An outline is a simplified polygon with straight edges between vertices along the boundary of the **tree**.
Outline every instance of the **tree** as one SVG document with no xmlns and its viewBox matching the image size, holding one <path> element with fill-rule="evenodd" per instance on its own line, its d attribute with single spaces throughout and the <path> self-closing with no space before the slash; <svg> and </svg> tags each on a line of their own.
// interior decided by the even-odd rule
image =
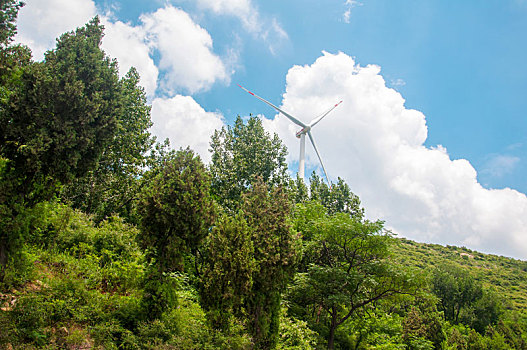
<svg viewBox="0 0 527 350">
<path fill-rule="evenodd" d="M 256 262 L 254 258 L 253 230 L 249 227 L 241 212 L 234 217 L 225 215 L 217 222 L 208 238 L 207 246 L 205 255 L 206 259 L 204 270 L 201 279 L 202 283 L 201 292 L 202 304 L 207 311 L 209 320 L 215 328 L 224 329 L 229 326 L 230 316 L 234 316 L 242 320 L 247 316 L 244 311 L 244 305 L 248 302 L 247 299 L 253 286 L 253 276 L 256 272 Z"/>
<path fill-rule="evenodd" d="M 298 204 L 304 203 L 310 200 L 309 197 L 309 192 L 308 188 L 303 180 L 299 178 L 298 173 L 296 179 L 290 179 L 288 186 L 288 189 L 293 203 Z"/>
<path fill-rule="evenodd" d="M 136 69 L 132 68 L 120 82 L 123 94 L 122 99 L 123 106 L 121 114 L 117 116 L 117 129 L 112 139 L 103 152 L 96 168 L 90 171 L 83 177 L 77 178 L 63 190 L 62 197 L 70 201 L 74 207 L 95 215 L 96 221 L 100 221 L 113 214 L 117 214 L 129 219 L 132 208 L 132 204 L 140 188 L 140 178 L 146 169 L 148 157 L 152 155 L 155 139 L 148 131 L 152 124 L 150 117 L 151 108 L 147 103 L 146 96 L 143 88 L 138 85 L 140 78 Z"/>
<path fill-rule="evenodd" d="M 261 119 L 252 116 L 246 123 L 238 116 L 233 127 L 229 126 L 215 131 L 211 141 L 212 162 L 210 168 L 212 176 L 212 190 L 218 202 L 235 213 L 239 207 L 242 194 L 248 191 L 257 177 L 261 177 L 263 181 L 271 187 L 286 184 L 288 179 L 287 172 L 287 166 L 285 158 L 288 151 L 276 134 L 272 136 L 264 130 Z"/>
<path fill-rule="evenodd" d="M 468 324 L 481 334 L 483 334 L 487 327 L 498 323 L 503 313 L 503 307 L 501 297 L 496 293 L 484 289 L 481 296 L 472 307 L 470 311 L 470 315 L 463 317 L 463 321 Z"/>
<path fill-rule="evenodd" d="M 301 242 L 298 236 L 292 229 L 290 219 L 291 209 L 290 204 L 286 191 L 280 187 L 276 187 L 269 190 L 260 178 L 251 191 L 243 196 L 243 209 L 247 222 L 252 229 L 252 240 L 254 248 L 254 259 L 257 266 L 253 275 L 253 285 L 245 303 L 249 330 L 253 337 L 256 347 L 260 349 L 269 349 L 275 347 L 279 326 L 280 305 L 281 295 L 294 272 L 294 268 L 300 257 Z"/>
<path fill-rule="evenodd" d="M 70 182 L 73 178 L 81 176 L 94 167 L 107 143 L 113 136 L 116 126 L 116 116 L 120 114 L 121 104 L 121 90 L 119 85 L 116 63 L 108 58 L 100 48 L 103 30 L 97 17 L 83 27 L 61 36 L 55 49 L 46 53 L 44 63 L 31 63 L 16 70 L 16 82 L 10 83 L 13 90 L 3 96 L 0 112 L 0 154 L 5 160 L 0 187 L 0 206 L 4 214 L 2 220 L 9 221 L 21 213 L 21 208 L 30 207 L 55 195 L 60 185 Z M 13 242 L 17 242 L 19 234 L 15 227 L 11 229 L 5 227 L 0 236 L 0 265 L 5 266 L 10 251 L 14 249 Z"/>
<path fill-rule="evenodd" d="M 31 58 L 31 52 L 27 47 L 20 45 L 11 45 L 17 30 L 15 22 L 20 8 L 24 5 L 22 2 L 14 0 L 0 0 L 0 93 L 1 109 L 4 109 L 8 97 L 15 88 L 20 79 L 21 67 L 29 65 Z"/>
<path fill-rule="evenodd" d="M 359 311 L 398 294 L 414 292 L 415 287 L 411 281 L 411 276 L 402 269 L 394 267 L 389 260 L 389 248 L 392 237 L 384 231 L 382 222 L 361 221 L 344 213 L 338 213 L 332 216 L 325 216 L 312 222 L 310 226 L 312 231 L 308 236 L 313 237 L 311 243 L 306 245 L 306 254 L 313 258 L 306 272 L 297 273 L 290 293 L 291 300 L 296 304 L 292 309 L 310 316 L 314 322 L 326 322 L 328 337 L 328 349 L 334 349 L 335 330 Z"/>
<path fill-rule="evenodd" d="M 210 177 L 199 157 L 193 153 L 189 148 L 176 152 L 173 158 L 166 161 L 165 165 L 156 176 L 152 178 L 148 187 L 143 190 L 138 206 L 141 218 L 141 228 L 140 241 L 143 248 L 147 250 L 147 255 L 154 261 L 159 273 L 168 273 L 176 271 L 183 271 L 183 252 L 194 252 L 206 236 L 214 218 L 214 206 L 210 193 Z"/>
<path fill-rule="evenodd" d="M 293 229 L 290 221 L 291 207 L 287 192 L 283 187 L 270 188 L 259 177 L 249 191 L 242 196 L 241 210 L 233 217 L 228 211 L 217 224 L 209 237 L 205 257 L 206 262 L 202 278 L 202 302 L 215 326 L 225 328 L 230 314 L 245 322 L 257 349 L 270 349 L 276 345 L 279 324 L 281 295 L 293 274 L 301 253 L 301 241 Z"/>
<path fill-rule="evenodd" d="M 150 262 L 144 284 L 144 296 L 143 301 L 147 314 L 152 318 L 159 318 L 162 313 L 176 304 L 177 300 L 174 281 L 170 277 L 171 273 L 184 271 L 184 253 L 194 253 L 207 234 L 214 217 L 214 204 L 210 195 L 210 177 L 199 157 L 193 153 L 189 148 L 172 153 L 172 157 L 166 159 L 163 167 L 159 169 L 155 168 L 155 175 L 151 177 L 148 187 L 144 188 L 137 205 L 141 221 L 138 239 L 142 248 L 146 250 L 146 255 Z"/>
<path fill-rule="evenodd" d="M 443 265 L 434 270 L 432 281 L 432 290 L 440 299 L 440 310 L 443 311 L 446 319 L 455 323 L 459 323 L 459 318 L 461 310 L 469 307 L 482 297 L 483 290 L 481 284 L 475 281 L 473 277 L 463 268 L 452 265 Z"/>
<path fill-rule="evenodd" d="M 17 28 L 15 23 L 17 18 L 19 9 L 25 4 L 21 1 L 15 0 L 0 0 L 0 47 L 3 48 L 7 47 L 12 41 L 17 32 Z"/>
<path fill-rule="evenodd" d="M 410 309 L 406 314 L 403 324 L 403 339 L 410 348 L 418 348 L 415 344 L 430 342 L 434 348 L 439 349 L 446 336 L 443 327 L 443 320 L 440 312 L 438 312 L 436 305 L 438 301 L 435 295 L 427 293 L 418 293 L 411 304 Z"/>
<path fill-rule="evenodd" d="M 336 213 L 345 213 L 360 220 L 364 217 L 364 210 L 360 207 L 361 203 L 359 197 L 352 192 L 348 184 L 346 184 L 344 180 L 339 177 L 337 182 L 330 187 L 314 172 L 313 172 L 310 179 L 310 200 L 314 201 L 318 201 L 326 208 L 329 215 L 332 215 Z"/>
<path fill-rule="evenodd" d="M 63 35 L 57 42 L 57 48 L 46 53 L 44 63 L 34 63 L 23 73 L 21 87 L 10 99 L 6 112 L 2 114 L 0 149 L 3 155 L 13 163 L 13 167 L 26 183 L 33 184 L 38 181 L 45 183 L 61 182 L 66 183 L 77 177 L 81 176 L 94 167 L 106 145 L 112 138 L 116 129 L 116 120 L 121 111 L 121 90 L 119 85 L 116 62 L 109 59 L 100 48 L 103 33 L 103 29 L 96 17 L 84 27 Z"/>
</svg>

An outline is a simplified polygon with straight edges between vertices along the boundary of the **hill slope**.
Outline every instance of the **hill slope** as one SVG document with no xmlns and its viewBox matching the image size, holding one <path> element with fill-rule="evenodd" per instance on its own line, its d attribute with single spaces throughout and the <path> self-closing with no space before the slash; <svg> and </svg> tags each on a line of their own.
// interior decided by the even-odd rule
<svg viewBox="0 0 527 350">
<path fill-rule="evenodd" d="M 397 238 L 398 244 L 393 247 L 395 259 L 404 265 L 421 269 L 430 272 L 437 266 L 447 263 L 460 266 L 468 270 L 475 279 L 482 282 L 485 287 L 496 290 L 508 303 L 507 308 L 525 312 L 527 308 L 527 261 L 477 252 L 464 247 L 446 246 L 435 244 L 418 243 L 404 238 Z"/>
</svg>

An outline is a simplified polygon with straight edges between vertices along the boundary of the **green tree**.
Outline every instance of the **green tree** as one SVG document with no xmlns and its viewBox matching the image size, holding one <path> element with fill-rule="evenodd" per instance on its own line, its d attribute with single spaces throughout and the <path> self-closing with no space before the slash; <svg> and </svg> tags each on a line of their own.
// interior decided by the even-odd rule
<svg viewBox="0 0 527 350">
<path fill-rule="evenodd" d="M 22 2 L 13 0 L 0 0 L 0 111 L 5 109 L 8 98 L 15 89 L 20 80 L 20 76 L 22 71 L 22 67 L 29 65 L 31 58 L 31 52 L 27 47 L 20 45 L 11 45 L 17 30 L 15 22 L 20 8 L 24 5 Z"/>
<path fill-rule="evenodd" d="M 47 185 L 57 182 L 66 183 L 77 177 L 81 176 L 94 167 L 106 145 L 112 138 L 116 129 L 116 120 L 121 111 L 121 90 L 118 79 L 116 62 L 109 59 L 100 48 L 103 33 L 103 29 L 97 17 L 84 27 L 61 36 L 55 49 L 46 53 L 45 62 L 32 64 L 24 71 L 20 88 L 12 95 L 6 110 L 2 115 L 0 147 L 3 156 L 9 159 L 18 176 L 30 187 L 38 182 Z M 48 185 L 43 188 L 31 188 L 34 199 L 38 202 L 39 196 L 37 190 L 44 192 Z"/>
<path fill-rule="evenodd" d="M 455 323 L 459 323 L 459 317 L 462 309 L 469 307 L 482 297 L 483 291 L 481 284 L 474 279 L 466 270 L 460 267 L 452 265 L 444 265 L 437 267 L 434 271 L 432 281 L 432 290 L 440 299 L 440 310 L 443 311 L 446 319 Z"/>
<path fill-rule="evenodd" d="M 115 120 L 121 109 L 121 90 L 119 85 L 116 63 L 110 60 L 100 48 L 103 30 L 97 17 L 83 27 L 61 36 L 55 49 L 46 53 L 44 62 L 30 64 L 11 72 L 18 77 L 9 94 L 3 94 L 2 105 L 0 109 L 0 155 L 5 159 L 0 184 L 0 204 L 4 229 L 0 234 L 0 265 L 6 265 L 9 253 L 13 251 L 21 233 L 13 224 L 13 218 L 17 218 L 24 207 L 29 207 L 56 194 L 59 186 L 83 175 L 95 166 L 106 144 L 113 136 L 116 126 Z"/>
<path fill-rule="evenodd" d="M 414 343 L 422 341 L 424 344 L 427 340 L 437 349 L 439 349 L 446 336 L 443 327 L 444 322 L 440 313 L 438 312 L 436 304 L 438 303 L 437 297 L 432 294 L 424 293 L 419 293 L 412 302 L 410 309 L 406 314 L 403 324 L 403 338 L 410 349 Z"/>
<path fill-rule="evenodd" d="M 392 237 L 384 231 L 382 222 L 360 221 L 344 213 L 338 213 L 332 216 L 326 216 L 310 223 L 312 242 L 306 246 L 306 254 L 313 258 L 306 272 L 298 273 L 290 290 L 290 298 L 296 305 L 291 308 L 307 317 L 311 317 L 313 322 L 325 322 L 327 329 L 328 349 L 334 349 L 335 330 L 359 311 L 375 304 L 382 300 L 391 298 L 399 294 L 413 292 L 415 287 L 410 274 L 400 267 L 394 266 L 389 260 L 389 247 Z"/>
<path fill-rule="evenodd" d="M 339 177 L 337 183 L 332 185 L 331 187 L 313 172 L 310 178 L 310 200 L 318 201 L 326 208 L 329 215 L 332 215 L 336 213 L 345 213 L 360 220 L 364 217 L 364 210 L 360 207 L 361 203 L 359 197 L 352 192 L 348 184 L 346 184 L 344 180 Z"/>
<path fill-rule="evenodd" d="M 231 315 L 243 320 L 246 316 L 244 308 L 253 285 L 253 275 L 256 271 L 256 263 L 254 257 L 253 232 L 245 220 L 241 212 L 234 217 L 225 215 L 217 222 L 208 238 L 205 265 L 201 278 L 202 283 L 201 292 L 202 304 L 207 311 L 208 317 L 215 328 L 224 329 L 228 327 Z"/>
<path fill-rule="evenodd" d="M 213 221 L 214 213 L 214 206 L 210 193 L 210 177 L 201 160 L 193 151 L 188 148 L 175 153 L 173 159 L 167 160 L 160 172 L 150 180 L 149 186 L 144 189 L 138 204 L 138 208 L 141 218 L 141 228 L 140 241 L 143 248 L 147 250 L 147 256 L 154 260 L 159 273 L 167 273 L 177 271 L 183 271 L 183 252 L 194 252 L 206 236 Z"/>
<path fill-rule="evenodd" d="M 223 206 L 236 212 L 239 207 L 242 194 L 248 191 L 257 177 L 261 177 L 270 187 L 287 184 L 288 179 L 286 159 L 287 149 L 275 133 L 273 137 L 264 130 L 261 119 L 252 116 L 246 123 L 238 116 L 233 127 L 229 126 L 220 130 L 216 130 L 211 140 L 212 161 L 210 167 L 212 178 L 212 190 L 218 202 Z"/>
<path fill-rule="evenodd" d="M 470 326 L 483 335 L 488 326 L 497 324 L 503 314 L 503 307 L 501 298 L 498 294 L 483 288 L 481 296 L 470 305 L 464 309 L 460 316 L 460 321 Z"/>
<path fill-rule="evenodd" d="M 130 217 L 133 202 L 140 188 L 141 178 L 146 168 L 149 158 L 153 153 L 153 147 L 155 140 L 148 131 L 152 124 L 150 116 L 151 107 L 147 103 L 146 96 L 143 88 L 139 86 L 140 77 L 136 69 L 132 68 L 120 82 L 123 94 L 122 99 L 123 106 L 121 114 L 117 116 L 117 129 L 112 139 L 103 152 L 96 168 L 90 171 L 84 177 L 76 179 L 63 190 L 62 197 L 70 201 L 74 207 L 95 215 L 96 221 L 100 221 L 113 214 L 118 214 L 126 219 Z"/>
<path fill-rule="evenodd" d="M 243 196 L 243 209 L 247 222 L 252 229 L 252 240 L 254 248 L 254 258 L 256 265 L 256 269 L 253 275 L 253 285 L 245 304 L 249 330 L 253 337 L 256 347 L 260 349 L 272 349 L 276 344 L 279 327 L 280 305 L 281 295 L 295 270 L 295 265 L 300 260 L 301 242 L 298 236 L 292 228 L 290 217 L 291 213 L 291 207 L 287 193 L 283 187 L 269 188 L 260 178 L 249 192 Z"/>
<path fill-rule="evenodd" d="M 309 192 L 308 188 L 303 180 L 297 175 L 297 179 L 290 179 L 289 183 L 288 188 L 293 203 L 298 204 L 304 203 L 310 200 L 309 196 Z"/>
<path fill-rule="evenodd" d="M 149 178 L 149 186 L 143 189 L 137 205 L 141 221 L 138 239 L 142 248 L 146 250 L 146 255 L 150 262 L 144 287 L 145 295 L 143 300 L 145 308 L 150 318 L 158 318 L 169 308 L 174 306 L 177 301 L 175 291 L 175 281 L 170 277 L 172 273 L 184 271 L 184 255 L 190 253 L 195 254 L 197 248 L 206 236 L 213 221 L 214 211 L 214 204 L 210 195 L 210 177 L 199 157 L 193 153 L 189 148 L 172 153 L 172 157 L 167 158 L 162 168 L 154 169 L 155 175 Z"/>
<path fill-rule="evenodd" d="M 21 1 L 15 0 L 0 0 L 0 47 L 4 48 L 8 46 L 12 41 L 17 32 L 16 21 L 18 14 L 19 9 L 25 4 Z"/>
</svg>

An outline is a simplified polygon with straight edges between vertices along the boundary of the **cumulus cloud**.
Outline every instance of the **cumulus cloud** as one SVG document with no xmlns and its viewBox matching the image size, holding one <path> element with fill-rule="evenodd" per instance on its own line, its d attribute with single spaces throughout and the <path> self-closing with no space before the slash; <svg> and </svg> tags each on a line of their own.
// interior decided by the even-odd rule
<svg viewBox="0 0 527 350">
<path fill-rule="evenodd" d="M 386 221 L 386 226 L 401 235 L 415 240 L 467 246 L 482 251 L 527 259 L 527 196 L 512 189 L 487 190 L 477 182 L 477 173 L 467 160 L 450 158 L 446 149 L 440 145 L 430 148 L 423 146 L 428 134 L 425 117 L 421 112 L 405 108 L 403 96 L 387 86 L 376 65 L 360 66 L 349 56 L 343 53 L 331 54 L 325 52 L 311 66 L 294 66 L 288 71 L 282 109 L 307 122 L 339 100 L 345 101 L 314 128 L 312 132 L 330 175 L 343 177 L 360 197 L 369 217 Z M 270 131 L 277 132 L 287 145 L 294 160 L 298 151 L 298 141 L 294 136 L 298 128 L 281 115 L 264 121 Z M 317 158 L 310 146 L 306 146 L 307 163 L 317 167 Z"/>
<path fill-rule="evenodd" d="M 146 39 L 147 35 L 146 31 L 140 26 L 133 26 L 129 24 L 118 21 L 113 22 L 106 17 L 101 20 L 105 28 L 105 35 L 103 40 L 102 47 L 107 54 L 113 58 L 117 58 L 119 65 L 119 73 L 122 77 L 128 72 L 131 67 L 135 67 L 139 73 L 141 78 L 141 84 L 145 89 L 147 96 L 152 98 L 155 94 L 159 72 L 151 56 L 152 46 Z"/>
<path fill-rule="evenodd" d="M 194 22 L 188 14 L 182 10 L 171 6 L 158 9 L 155 13 L 141 15 L 145 31 L 148 32 L 150 39 L 160 54 L 159 68 L 165 72 L 161 82 L 163 90 L 169 93 L 184 89 L 191 93 L 209 89 L 217 81 L 229 82 L 229 75 L 223 62 L 212 50 L 213 44 L 212 38 L 207 31 Z"/>
<path fill-rule="evenodd" d="M 96 15 L 96 8 L 93 0 L 35 0 L 27 2 L 25 6 L 20 10 L 17 23 L 18 27 L 18 33 L 16 37 L 16 41 L 27 45 L 32 49 L 34 59 L 41 60 L 44 58 L 44 53 L 55 46 L 55 39 L 65 32 L 73 30 L 78 27 L 82 26 Z"/>
<path fill-rule="evenodd" d="M 235 17 L 239 19 L 245 29 L 266 42 L 271 53 L 276 54 L 279 47 L 280 47 L 288 40 L 288 34 L 282 27 L 275 18 L 262 17 L 258 9 L 251 0 L 198 0 L 197 2 L 199 7 L 213 12 L 218 15 L 226 15 Z"/>
<path fill-rule="evenodd" d="M 55 0 L 39 1 L 29 1 L 20 11 L 18 22 L 18 33 L 16 40 L 27 45 L 32 49 L 33 55 L 36 60 L 42 60 L 46 51 L 54 48 L 56 39 L 62 34 L 82 26 L 92 19 L 97 13 L 93 0 Z M 118 21 L 112 22 L 109 18 L 103 17 L 101 21 L 105 28 L 105 35 L 103 39 L 102 47 L 108 55 L 118 60 L 120 75 L 124 76 L 131 66 L 135 66 L 141 76 L 141 84 L 145 89 L 148 96 L 155 94 L 158 72 L 149 54 L 150 48 L 145 40 L 146 34 L 142 28 L 133 26 Z"/>
<path fill-rule="evenodd" d="M 142 23 L 136 26 L 113 19 L 109 16 L 101 16 L 105 31 L 102 47 L 108 55 L 118 60 L 121 77 L 133 66 L 138 70 L 141 76 L 141 83 L 150 98 L 154 96 L 160 79 L 162 92 L 169 94 L 182 91 L 192 93 L 208 90 L 216 81 L 229 82 L 231 72 L 222 59 L 213 52 L 213 41 L 208 32 L 193 21 L 186 12 L 169 5 L 152 13 L 141 15 Z M 63 33 L 84 25 L 98 13 L 93 0 L 50 0 L 44 1 L 35 0 L 27 4 L 20 12 L 18 24 L 19 32 L 16 40 L 29 46 L 37 60 L 43 59 L 44 52 L 55 47 L 55 39 Z M 235 52 L 229 52 L 225 60 L 234 68 L 237 56 Z M 159 68 L 155 62 L 153 56 L 159 57 Z"/>
<path fill-rule="evenodd" d="M 151 114 L 153 123 L 152 129 L 152 133 L 157 136 L 159 140 L 169 139 L 172 148 L 177 149 L 181 147 L 185 148 L 188 146 L 199 154 L 204 162 L 208 163 L 211 158 L 209 151 L 208 153 L 210 139 L 214 131 L 224 126 L 224 120 L 222 115 L 218 113 L 205 111 L 192 97 L 177 95 L 169 99 L 158 98 L 153 101 Z"/>
</svg>

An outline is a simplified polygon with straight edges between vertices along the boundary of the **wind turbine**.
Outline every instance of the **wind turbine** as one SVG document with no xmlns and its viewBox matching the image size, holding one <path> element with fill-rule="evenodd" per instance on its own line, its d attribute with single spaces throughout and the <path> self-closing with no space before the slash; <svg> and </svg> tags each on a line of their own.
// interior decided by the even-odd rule
<svg viewBox="0 0 527 350">
<path fill-rule="evenodd" d="M 298 173 L 300 178 L 304 181 L 305 157 L 305 138 L 306 134 L 307 134 L 315 150 L 319 160 L 324 172 L 328 185 L 330 185 L 330 181 L 322 161 L 321 157 L 317 148 L 313 137 L 311 133 L 311 129 L 318 123 L 328 114 L 339 105 L 342 101 L 339 102 L 333 106 L 328 110 L 322 114 L 311 121 L 310 123 L 306 124 L 297 119 L 288 113 L 282 110 L 266 100 L 262 98 L 238 84 L 238 86 L 250 94 L 267 104 L 281 113 L 289 119 L 294 123 L 301 127 L 302 129 L 296 133 L 296 137 L 300 139 L 300 144 L 299 167 Z"/>
</svg>

